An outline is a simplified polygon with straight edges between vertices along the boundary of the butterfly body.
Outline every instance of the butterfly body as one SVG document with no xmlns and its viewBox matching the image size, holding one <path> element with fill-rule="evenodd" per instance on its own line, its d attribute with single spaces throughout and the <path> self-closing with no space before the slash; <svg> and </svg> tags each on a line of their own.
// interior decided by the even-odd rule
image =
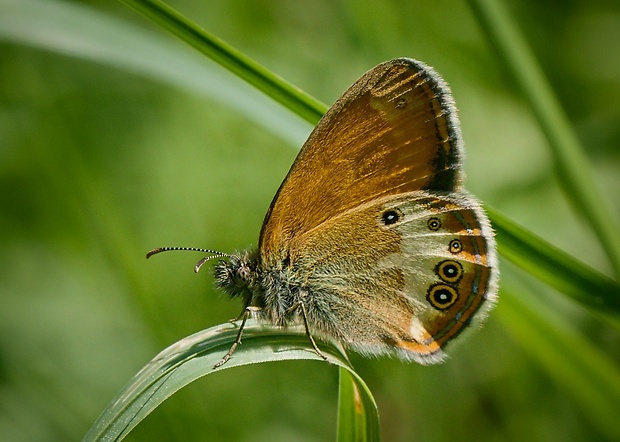
<svg viewBox="0 0 620 442">
<path fill-rule="evenodd" d="M 245 312 L 260 310 L 266 320 L 281 326 L 302 321 L 314 345 L 313 335 L 336 340 L 367 356 L 389 355 L 426 364 L 444 360 L 444 347 L 474 320 L 482 318 L 496 298 L 498 274 L 494 237 L 490 224 L 478 201 L 461 187 L 463 150 L 460 127 L 449 88 L 434 70 L 419 61 L 403 58 L 381 63 L 357 80 L 322 118 L 302 148 L 269 207 L 260 234 L 257 250 L 229 256 L 215 267 L 217 285 L 233 297 L 242 297 Z M 221 363 L 226 361 L 240 342 L 243 323 L 237 340 Z"/>
<path fill-rule="evenodd" d="M 299 322 L 303 313 L 311 335 L 337 340 L 347 347 L 367 356 L 387 355 L 424 363 L 434 363 L 444 359 L 443 345 L 461 332 L 471 317 L 490 296 L 484 291 L 493 276 L 487 252 L 490 230 L 488 223 L 480 223 L 481 209 L 467 193 L 442 194 L 419 191 L 384 198 L 361 205 L 326 221 L 262 261 L 259 252 L 247 252 L 228 261 L 221 261 L 216 268 L 217 284 L 233 296 L 242 295 L 246 306 L 259 307 L 267 320 L 281 326 Z"/>
</svg>

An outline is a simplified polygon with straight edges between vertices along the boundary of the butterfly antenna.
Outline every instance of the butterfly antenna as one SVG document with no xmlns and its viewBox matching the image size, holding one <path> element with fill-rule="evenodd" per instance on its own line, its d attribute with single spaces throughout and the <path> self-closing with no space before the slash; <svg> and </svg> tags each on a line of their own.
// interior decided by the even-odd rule
<svg viewBox="0 0 620 442">
<path fill-rule="evenodd" d="M 203 258 L 195 265 L 194 270 L 197 274 L 200 269 L 204 263 L 211 259 L 221 257 L 230 257 L 231 255 L 221 252 L 208 249 L 189 247 L 160 247 L 149 251 L 146 255 L 147 259 L 154 255 L 162 252 L 171 251 L 193 251 L 207 253 L 212 254 Z"/>
</svg>

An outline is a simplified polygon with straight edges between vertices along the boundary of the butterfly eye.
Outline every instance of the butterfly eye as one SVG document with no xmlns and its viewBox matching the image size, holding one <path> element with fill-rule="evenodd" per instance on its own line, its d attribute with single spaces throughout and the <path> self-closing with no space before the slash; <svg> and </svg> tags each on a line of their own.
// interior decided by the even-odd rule
<svg viewBox="0 0 620 442">
<path fill-rule="evenodd" d="M 251 278 L 251 272 L 250 268 L 246 265 L 242 265 L 236 270 L 235 275 L 237 279 L 238 280 L 246 282 L 250 280 Z"/>
<path fill-rule="evenodd" d="M 427 225 L 430 230 L 435 231 L 439 230 L 441 227 L 441 222 L 438 218 L 434 217 L 432 218 L 431 218 L 427 221 Z"/>
<path fill-rule="evenodd" d="M 400 220 L 402 216 L 402 213 L 394 209 L 392 209 L 385 211 L 382 215 L 382 221 L 384 225 L 389 225 L 394 224 Z"/>
<path fill-rule="evenodd" d="M 438 310 L 446 310 L 449 308 L 457 301 L 458 295 L 457 291 L 453 287 L 443 284 L 435 284 L 429 288 L 426 298 L 431 305 Z"/>
<path fill-rule="evenodd" d="M 457 239 L 453 239 L 449 244 L 449 251 L 454 254 L 456 254 L 462 251 L 462 243 Z"/>
<path fill-rule="evenodd" d="M 446 260 L 439 263 L 435 268 L 435 273 L 444 281 L 450 283 L 454 283 L 458 282 L 461 278 L 463 274 L 463 270 L 462 266 L 459 262 L 451 260 Z"/>
</svg>

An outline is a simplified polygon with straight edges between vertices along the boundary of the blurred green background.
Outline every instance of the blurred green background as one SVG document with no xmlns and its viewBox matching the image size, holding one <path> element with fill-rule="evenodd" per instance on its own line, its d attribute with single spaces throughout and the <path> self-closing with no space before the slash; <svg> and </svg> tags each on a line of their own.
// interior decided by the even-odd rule
<svg viewBox="0 0 620 442">
<path fill-rule="evenodd" d="M 242 306 L 214 290 L 208 264 L 198 276 L 191 271 L 201 255 L 177 253 L 144 260 L 145 251 L 163 245 L 199 246 L 229 252 L 255 245 L 264 213 L 311 127 L 118 2 L 102 1 L 0 0 L 0 441 L 78 441 L 122 386 L 161 349 L 192 333 L 235 317 Z M 604 273 L 612 273 L 592 231 L 572 212 L 557 183 L 545 139 L 524 102 L 486 42 L 466 2 L 337 1 L 174 0 L 169 3 L 197 23 L 329 105 L 364 72 L 385 59 L 410 56 L 434 66 L 451 86 L 460 112 L 467 152 L 467 187 L 484 201 L 554 244 Z M 387 359 L 367 360 L 352 354 L 353 364 L 376 396 L 385 441 L 552 441 L 614 440 L 618 426 L 597 412 L 596 379 L 566 376 L 556 353 L 532 333 L 519 307 L 525 305 L 559 337 L 575 345 L 577 358 L 603 363 L 617 379 L 620 368 L 620 327 L 573 303 L 501 259 L 504 292 L 484 327 L 452 347 L 448 363 L 427 367 Z M 128 440 L 333 440 L 336 425 L 337 369 L 326 364 L 304 361 L 266 364 L 228 370 L 192 384 L 164 403 L 131 434 Z M 510 14 L 525 34 L 588 153 L 599 186 L 618 223 L 620 197 L 620 2 L 539 1 L 510 2 Z M 620 409 L 606 411 L 620 419 Z"/>
</svg>

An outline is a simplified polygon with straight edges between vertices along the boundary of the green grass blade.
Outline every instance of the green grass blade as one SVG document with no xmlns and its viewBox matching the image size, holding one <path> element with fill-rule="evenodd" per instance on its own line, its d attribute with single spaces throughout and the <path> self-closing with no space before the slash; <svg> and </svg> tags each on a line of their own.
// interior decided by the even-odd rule
<svg viewBox="0 0 620 442">
<path fill-rule="evenodd" d="M 109 405 L 85 436 L 84 441 L 121 440 L 142 420 L 166 399 L 191 382 L 207 375 L 239 366 L 264 362 L 288 360 L 322 360 L 315 352 L 302 326 L 282 328 L 271 326 L 253 319 L 249 319 L 244 330 L 243 341 L 229 361 L 218 369 L 212 368 L 228 350 L 236 338 L 239 324 L 227 323 L 202 331 L 181 340 L 164 350 L 142 369 L 113 401 Z M 374 399 L 361 378 L 353 371 L 343 351 L 334 345 L 328 345 L 319 341 L 317 343 L 329 362 L 342 368 L 352 380 L 356 393 L 354 404 L 362 404 L 363 411 L 358 418 L 364 420 L 369 430 L 378 433 L 378 416 Z M 344 411 L 348 416 L 352 412 Z"/>
<path fill-rule="evenodd" d="M 581 262 L 513 222 L 493 209 L 486 207 L 497 235 L 498 248 L 500 253 L 517 265 L 576 301 L 588 307 L 620 320 L 620 285 L 611 279 Z"/>
<path fill-rule="evenodd" d="M 555 383 L 582 408 L 585 416 L 612 440 L 616 440 L 620 434 L 620 420 L 618 416 L 620 409 L 620 372 L 614 362 L 595 345 L 587 340 L 579 330 L 551 307 L 543 303 L 529 290 L 508 289 L 509 284 L 504 282 L 501 295 L 501 301 L 494 312 L 525 351 L 529 353 L 547 372 L 550 379 Z"/>
<path fill-rule="evenodd" d="M 469 0 L 470 5 L 488 39 L 520 88 L 546 137 L 553 156 L 559 179 L 567 196 L 578 213 L 582 213 L 592 226 L 611 262 L 617 277 L 620 277 L 620 232 L 613 222 L 614 218 L 609 211 L 601 194 L 597 190 L 592 174 L 590 163 L 579 141 L 545 77 L 531 50 L 504 8 L 501 1 L 493 0 Z"/>
<path fill-rule="evenodd" d="M 309 125 L 240 78 L 228 74 L 224 69 L 206 60 L 194 51 L 161 34 L 145 30 L 132 23 L 80 4 L 50 0 L 0 0 L 0 40 L 12 42 L 87 60 L 128 72 L 132 72 L 186 91 L 194 95 L 204 96 L 233 108 L 240 113 L 276 134 L 294 146 L 300 146 L 308 135 Z"/>
<path fill-rule="evenodd" d="M 363 381 L 356 373 L 340 366 L 339 371 L 339 393 L 338 416 L 338 430 L 337 439 L 339 442 L 362 441 L 376 441 L 380 440 L 380 436 L 379 419 L 377 406 L 372 395 Z"/>
<path fill-rule="evenodd" d="M 270 71 L 255 61 L 226 43 L 204 30 L 164 3 L 157 0 L 119 0 L 186 42 L 198 50 L 259 89 L 295 113 L 313 124 L 317 122 L 326 110 L 326 106 L 314 98 Z"/>
</svg>

